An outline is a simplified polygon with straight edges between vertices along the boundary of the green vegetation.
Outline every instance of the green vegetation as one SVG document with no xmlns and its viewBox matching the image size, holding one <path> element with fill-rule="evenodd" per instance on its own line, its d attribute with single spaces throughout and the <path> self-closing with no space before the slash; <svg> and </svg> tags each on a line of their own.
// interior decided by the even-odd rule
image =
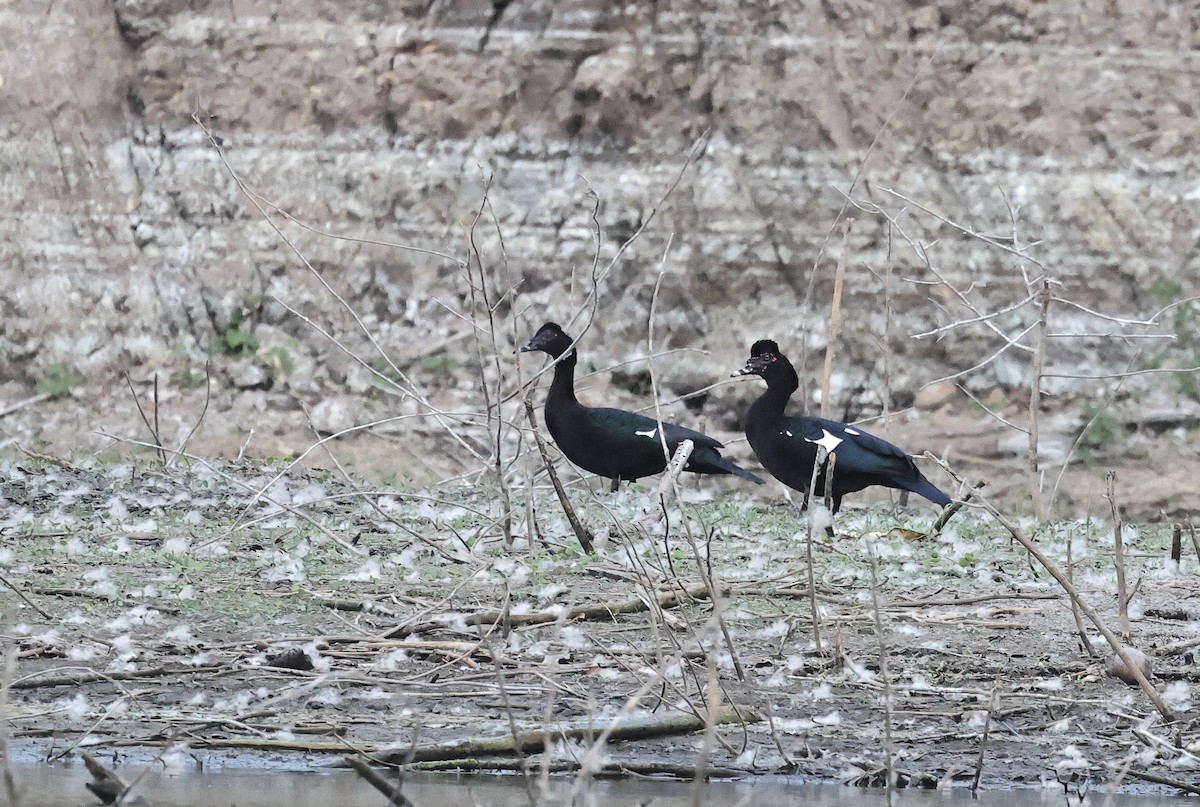
<svg viewBox="0 0 1200 807">
<path fill-rule="evenodd" d="M 1177 368 L 1182 369 L 1200 366 L 1200 308 L 1194 300 L 1174 306 L 1170 313 L 1174 338 L 1173 342 L 1153 355 L 1148 363 L 1149 368 Z M 1175 280 L 1158 279 L 1152 287 L 1151 293 L 1156 301 L 1165 306 L 1185 298 L 1183 286 Z M 1200 373 L 1190 372 L 1180 372 L 1172 375 L 1172 382 L 1177 392 L 1191 398 L 1200 400 Z"/>
<path fill-rule="evenodd" d="M 445 353 L 440 353 L 425 357 L 421 361 L 421 365 L 423 369 L 441 375 L 448 375 L 462 366 L 461 362 L 449 354 Z"/>
<path fill-rule="evenodd" d="M 217 351 L 229 356 L 239 357 L 253 354 L 259 349 L 259 340 L 252 330 L 245 314 L 236 310 L 232 316 L 229 324 L 221 335 Z"/>
<path fill-rule="evenodd" d="M 47 394 L 54 398 L 59 398 L 69 395 L 72 389 L 82 384 L 85 380 L 83 375 L 77 371 L 63 364 L 56 363 L 47 367 L 44 376 L 37 386 L 37 392 Z"/>
</svg>

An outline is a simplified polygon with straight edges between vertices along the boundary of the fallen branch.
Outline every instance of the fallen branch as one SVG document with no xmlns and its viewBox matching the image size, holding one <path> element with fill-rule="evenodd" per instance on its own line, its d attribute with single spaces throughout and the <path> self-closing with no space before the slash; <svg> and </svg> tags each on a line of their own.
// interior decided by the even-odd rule
<svg viewBox="0 0 1200 807">
<path fill-rule="evenodd" d="M 591 774 L 595 778 L 623 778 L 631 776 L 671 776 L 682 780 L 695 778 L 697 770 L 694 766 L 672 764 L 664 762 L 609 762 Z M 459 759 L 438 760 L 411 764 L 411 769 L 423 771 L 521 771 L 525 770 L 517 760 L 463 758 Z M 708 766 L 704 770 L 705 779 L 746 777 L 749 772 L 744 769 Z M 578 771 L 581 764 L 572 760 L 557 760 L 546 766 L 536 766 L 548 773 L 566 773 Z"/>
<path fill-rule="evenodd" d="M 966 505 L 975 496 L 975 491 L 984 487 L 986 482 L 980 481 L 959 500 L 955 500 L 945 507 L 937 519 L 928 532 L 926 536 L 937 536 L 954 515 Z M 931 456 L 927 451 L 926 456 Z"/>
<path fill-rule="evenodd" d="M 43 618 L 52 619 L 51 615 L 27 597 L 23 591 L 12 583 L 4 576 L 0 574 L 0 583 L 14 593 L 30 607 L 39 613 Z"/>
<path fill-rule="evenodd" d="M 1193 784 L 1179 780 L 1172 779 L 1156 774 L 1131 769 L 1124 772 L 1129 776 L 1146 781 L 1167 786 L 1174 787 L 1182 791 L 1195 795 L 1200 795 L 1200 785 Z"/>
<path fill-rule="evenodd" d="M 511 614 L 498 609 L 475 612 L 466 615 L 452 614 L 440 619 L 412 625 L 399 626 L 384 634 L 384 638 L 391 639 L 412 634 L 446 629 L 451 623 L 472 626 L 498 624 L 502 619 L 512 626 L 546 624 L 561 621 L 584 621 L 596 619 L 612 620 L 618 615 L 643 612 L 649 610 L 649 602 L 643 598 L 634 598 L 629 600 L 575 607 L 564 611 L 543 611 L 526 614 Z M 695 599 L 708 598 L 709 589 L 701 583 L 683 589 L 666 592 L 658 595 L 657 602 L 659 608 L 672 608 Z"/>
<path fill-rule="evenodd" d="M 103 804 L 111 804 L 117 801 L 128 791 L 129 787 L 116 772 L 105 766 L 88 753 L 83 751 L 82 757 L 86 767 L 92 777 L 93 781 L 85 783 L 85 787 L 95 795 Z"/>
<path fill-rule="evenodd" d="M 570 502 L 549 456 L 549 452 L 544 439 L 537 426 L 535 413 L 531 401 L 526 397 L 524 401 L 525 410 L 541 457 L 561 506 L 582 548 L 589 554 L 595 554 L 591 532 L 582 524 Z"/>
<path fill-rule="evenodd" d="M 76 685 L 106 681 L 130 680 L 175 675 L 188 675 L 216 671 L 222 669 L 218 664 L 207 666 L 189 666 L 113 672 L 106 673 L 87 670 L 82 670 L 53 677 L 47 677 L 51 673 L 59 672 L 63 668 L 55 668 L 34 672 L 10 683 L 9 689 L 31 689 L 50 687 Z"/>
<path fill-rule="evenodd" d="M 521 753 L 537 753 L 543 750 L 546 744 L 560 739 L 565 740 L 587 741 L 606 731 L 610 741 L 640 740 L 689 734 L 705 729 L 706 720 L 691 714 L 673 714 L 669 715 L 654 715 L 617 721 L 616 725 L 594 722 L 581 726 L 530 729 L 507 735 L 459 739 L 390 751 L 380 751 L 380 759 L 391 764 L 400 764 L 409 759 L 414 762 L 422 762 L 496 755 L 505 756 Z M 761 718 L 756 714 L 730 707 L 717 710 L 710 718 L 714 725 L 758 722 Z"/>
<path fill-rule="evenodd" d="M 343 761 L 355 770 L 357 774 L 387 798 L 389 807 L 415 807 L 412 801 L 405 797 L 401 791 L 403 781 L 399 778 L 394 782 L 390 781 L 375 770 L 371 766 L 366 760 L 359 756 L 346 754 L 342 756 Z"/>
<path fill-rule="evenodd" d="M 980 503 L 1055 579 L 1081 611 L 1105 638 L 1116 655 L 1120 657 L 1150 701 L 1167 722 L 1172 722 L 1176 719 L 1173 713 L 1127 652 L 1119 637 L 1111 631 L 1099 615 L 1086 601 L 1064 573 L 1046 556 L 1032 539 L 1015 523 L 986 500 L 981 499 Z"/>
</svg>

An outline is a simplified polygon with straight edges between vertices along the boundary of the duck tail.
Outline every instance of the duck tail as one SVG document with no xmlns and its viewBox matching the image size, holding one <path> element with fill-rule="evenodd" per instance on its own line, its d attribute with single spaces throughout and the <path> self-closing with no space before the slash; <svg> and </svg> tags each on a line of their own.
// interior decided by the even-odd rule
<svg viewBox="0 0 1200 807">
<path fill-rule="evenodd" d="M 758 484 L 765 484 L 764 480 L 755 474 L 740 467 L 729 459 L 722 456 L 714 450 L 708 450 L 703 452 L 698 459 L 695 452 L 687 470 L 703 473 L 731 474 Z"/>
</svg>

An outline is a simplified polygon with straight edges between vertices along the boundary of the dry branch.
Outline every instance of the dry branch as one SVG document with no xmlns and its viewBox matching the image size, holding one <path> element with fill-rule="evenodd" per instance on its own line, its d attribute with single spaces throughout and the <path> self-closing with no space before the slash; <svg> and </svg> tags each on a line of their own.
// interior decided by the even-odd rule
<svg viewBox="0 0 1200 807">
<path fill-rule="evenodd" d="M 826 346 L 822 378 L 822 397 L 820 411 L 822 418 L 830 418 L 831 406 L 830 388 L 836 344 L 840 323 L 843 284 L 849 249 L 849 235 L 855 220 L 847 217 L 842 223 L 843 236 L 842 249 L 835 272 L 833 290 L 827 329 Z"/>
<path fill-rule="evenodd" d="M 493 755 L 506 756 L 521 753 L 536 753 L 542 751 L 546 743 L 559 739 L 571 741 L 589 741 L 606 730 L 610 741 L 644 740 L 688 734 L 704 730 L 706 720 L 691 714 L 673 714 L 669 715 L 651 715 L 621 720 L 616 724 L 594 723 L 583 726 L 531 729 L 511 735 L 470 738 L 379 752 L 380 759 L 392 764 L 402 764 L 409 759 L 414 762 L 459 759 Z M 754 723 L 760 720 L 757 714 L 727 706 L 712 715 L 713 725 Z"/>
<path fill-rule="evenodd" d="M 1172 723 L 1176 718 L 1152 684 L 1145 677 L 1127 652 L 1121 640 L 1107 625 L 1099 615 L 1086 601 L 1064 573 L 1046 556 L 1032 539 L 1015 523 L 982 497 L 979 502 L 1055 579 L 1103 636 L 1115 653 L 1126 665 L 1143 691 L 1165 720 Z"/>
<path fill-rule="evenodd" d="M 531 401 L 526 397 L 524 401 L 525 411 L 533 432 L 538 449 L 560 504 L 582 548 L 589 554 L 595 554 L 592 535 L 589 530 L 582 524 L 568 498 L 564 488 L 550 459 L 548 448 L 537 426 L 535 413 Z"/>
<path fill-rule="evenodd" d="M 215 671 L 222 669 L 217 664 L 208 666 L 189 666 L 113 672 L 99 672 L 84 670 L 53 676 L 49 674 L 61 671 L 61 668 L 37 671 L 14 681 L 10 684 L 9 689 L 34 689 L 47 687 L 68 686 L 107 681 L 129 680 L 176 675 L 182 676 Z"/>
<path fill-rule="evenodd" d="M 1115 492 L 1116 471 L 1109 471 L 1106 475 L 1106 497 L 1109 501 L 1113 520 L 1114 540 L 1114 561 L 1118 590 L 1118 610 L 1121 635 L 1126 642 L 1130 641 L 1131 631 L 1128 607 L 1132 595 L 1128 593 L 1125 573 L 1123 529 L 1123 523 Z"/>
<path fill-rule="evenodd" d="M 415 807 L 412 801 L 405 797 L 401 791 L 403 783 L 401 779 L 392 782 L 371 767 L 369 763 L 360 756 L 347 754 L 342 757 L 345 763 L 354 769 L 357 774 L 388 799 L 388 805 L 398 807 Z"/>
<path fill-rule="evenodd" d="M 392 639 L 415 633 L 424 633 L 447 628 L 450 622 L 472 626 L 498 624 L 502 619 L 510 626 L 546 624 L 560 621 L 583 621 L 597 619 L 613 620 L 618 615 L 636 613 L 649 610 L 649 602 L 642 597 L 633 599 L 576 607 L 563 611 L 544 611 L 525 614 L 513 614 L 497 608 L 463 615 L 452 615 L 443 620 L 431 620 L 423 623 L 399 626 L 384 634 L 384 638 Z M 709 588 L 701 583 L 660 594 L 656 598 L 658 608 L 673 608 L 692 600 L 710 597 Z"/>
</svg>

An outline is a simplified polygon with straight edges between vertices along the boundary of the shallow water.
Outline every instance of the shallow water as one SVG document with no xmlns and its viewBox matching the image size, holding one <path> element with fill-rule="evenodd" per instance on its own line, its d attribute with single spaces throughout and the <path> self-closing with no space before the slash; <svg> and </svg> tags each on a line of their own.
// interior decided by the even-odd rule
<svg viewBox="0 0 1200 807">
<path fill-rule="evenodd" d="M 142 778 L 134 793 L 150 799 L 154 807 L 268 807 L 276 804 L 291 807 L 385 807 L 385 798 L 352 773 L 344 771 L 297 773 L 291 772 L 233 771 L 226 769 L 210 773 L 182 772 L 177 774 L 153 773 Z M 885 807 L 887 795 L 881 790 L 798 783 L 782 777 L 765 777 L 744 782 L 705 784 L 703 804 L 724 807 Z M 527 807 L 530 801 L 518 777 L 450 776 L 419 775 L 406 780 L 403 793 L 419 807 Z M 20 793 L 20 807 L 82 807 L 99 803 L 83 786 L 90 779 L 81 762 L 55 766 L 17 766 L 14 771 Z M 1033 804 L 1060 807 L 1066 804 L 1061 787 L 1032 790 L 984 792 L 976 801 L 964 789 L 943 793 L 932 791 L 898 791 L 893 799 L 896 807 L 1022 807 Z M 690 785 L 677 781 L 644 781 L 592 782 L 589 798 L 579 800 L 577 804 L 610 807 L 683 807 L 691 804 Z M 1181 807 L 1196 800 L 1167 796 L 1106 796 L 1101 786 L 1091 791 L 1089 803 L 1095 807 Z M 564 803 L 572 787 L 571 778 L 551 781 L 555 804 Z M 121 771 L 130 780 L 137 774 Z"/>
</svg>

